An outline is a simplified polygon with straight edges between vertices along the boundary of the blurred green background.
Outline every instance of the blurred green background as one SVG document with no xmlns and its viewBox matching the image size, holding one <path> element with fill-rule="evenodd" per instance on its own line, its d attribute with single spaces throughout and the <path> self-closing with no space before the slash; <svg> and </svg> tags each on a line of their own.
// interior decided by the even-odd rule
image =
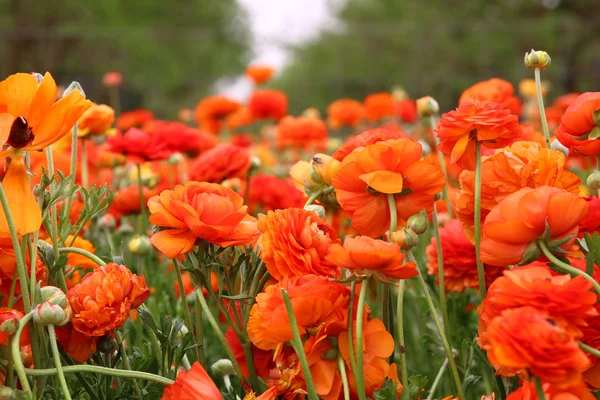
<svg viewBox="0 0 600 400">
<path fill-rule="evenodd" d="M 402 86 L 413 98 L 429 94 L 436 97 L 444 110 L 453 107 L 462 90 L 475 82 L 497 76 L 517 84 L 519 80 L 532 75 L 522 64 L 523 54 L 532 48 L 546 50 L 552 57 L 552 66 L 542 76 L 553 83 L 551 97 L 570 91 L 594 91 L 600 87 L 600 6 L 599 0 L 470 0 L 464 1 L 434 0 L 330 0 L 337 23 L 321 27 L 320 35 L 290 48 L 291 60 L 270 85 L 289 93 L 292 112 L 296 113 L 311 105 L 325 110 L 328 103 L 340 97 L 364 98 L 366 94 Z M 98 102 L 107 102 L 106 91 L 101 84 L 101 76 L 108 71 L 120 71 L 124 78 L 121 103 L 124 109 L 147 106 L 164 118 L 174 118 L 181 107 L 192 107 L 203 96 L 215 93 L 217 80 L 241 75 L 252 58 L 254 40 L 245 8 L 234 0 L 0 0 L 0 58 L 0 72 L 3 77 L 18 71 L 51 71 L 63 85 L 73 79 L 80 81 L 90 98 Z M 296 18 L 312 18 L 309 10 Z"/>
</svg>

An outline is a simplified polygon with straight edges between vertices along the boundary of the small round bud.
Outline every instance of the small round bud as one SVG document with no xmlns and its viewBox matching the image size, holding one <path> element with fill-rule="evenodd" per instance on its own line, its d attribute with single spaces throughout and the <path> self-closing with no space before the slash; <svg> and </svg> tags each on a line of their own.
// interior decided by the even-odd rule
<svg viewBox="0 0 600 400">
<path fill-rule="evenodd" d="M 428 228 L 429 217 L 426 211 L 423 209 L 417 214 L 415 214 L 408 218 L 407 223 L 407 227 L 411 230 L 418 235 L 426 232 Z"/>
<path fill-rule="evenodd" d="M 168 164 L 172 165 L 176 165 L 185 160 L 185 157 L 180 153 L 174 153 L 167 159 Z"/>
<path fill-rule="evenodd" d="M 33 314 L 34 322 L 40 325 L 45 326 L 47 325 L 62 326 L 66 324 L 70 321 L 70 317 L 71 311 L 70 307 L 64 309 L 58 306 L 47 301 L 37 306 Z"/>
<path fill-rule="evenodd" d="M 313 107 L 311 107 L 304 110 L 304 112 L 302 114 L 303 117 L 311 119 L 320 119 L 321 117 L 320 111 L 317 109 Z"/>
<path fill-rule="evenodd" d="M 306 211 L 311 211 L 318 215 L 320 218 L 325 219 L 326 215 L 325 209 L 324 207 L 319 205 L 312 204 L 305 207 L 304 207 Z"/>
<path fill-rule="evenodd" d="M 134 231 L 134 227 L 130 224 L 126 222 L 124 224 L 123 222 L 117 230 L 118 233 L 125 235 L 129 235 L 133 233 Z"/>
<path fill-rule="evenodd" d="M 439 114 L 439 105 L 437 101 L 433 97 L 429 96 L 426 96 L 421 98 L 416 101 L 417 112 L 419 116 L 423 118 L 428 117 Z"/>
<path fill-rule="evenodd" d="M 403 250 L 407 250 L 417 245 L 419 241 L 418 239 L 418 235 L 413 231 L 409 228 L 402 228 L 398 230 L 390 233 L 390 238 L 393 243 L 398 243 Z"/>
<path fill-rule="evenodd" d="M 540 68 L 540 70 L 544 70 L 551 65 L 551 59 L 549 55 L 544 51 L 536 51 L 532 49 L 531 52 L 525 54 L 524 61 L 526 67 L 532 69 Z"/>
<path fill-rule="evenodd" d="M 117 343 L 115 339 L 108 336 L 102 336 L 98 342 L 97 347 L 99 351 L 105 354 L 113 354 L 117 347 Z"/>
<path fill-rule="evenodd" d="M 106 72 L 104 76 L 102 81 L 104 86 L 107 87 L 117 87 L 121 85 L 123 80 L 122 75 L 121 73 L 114 71 L 110 71 L 112 72 Z"/>
<path fill-rule="evenodd" d="M 397 86 L 393 88 L 391 94 L 395 101 L 400 102 L 405 100 L 409 98 L 407 92 L 401 87 Z"/>
<path fill-rule="evenodd" d="M 259 157 L 253 156 L 250 159 L 252 169 L 257 169 L 261 167 L 262 163 L 261 159 Z"/>
<path fill-rule="evenodd" d="M 57 305 L 64 309 L 68 306 L 68 302 L 65 293 L 60 289 L 56 287 L 52 286 L 47 286 L 40 288 L 42 299 L 42 301 L 48 302 L 54 305 Z"/>
<path fill-rule="evenodd" d="M 15 318 L 11 318 L 4 321 L 0 324 L 0 332 L 4 333 L 10 336 L 14 335 L 14 334 L 18 328 L 19 324 L 19 319 Z"/>
<path fill-rule="evenodd" d="M 137 235 L 130 239 L 128 243 L 128 248 L 131 253 L 137 255 L 144 255 L 149 254 L 152 250 L 152 244 L 150 240 L 147 236 L 143 235 Z"/>
<path fill-rule="evenodd" d="M 115 229 L 116 225 L 116 221 L 115 217 L 111 214 L 107 213 L 98 219 L 98 226 L 101 228 L 105 228 L 109 230 Z"/>
<path fill-rule="evenodd" d="M 214 375 L 218 377 L 222 377 L 231 375 L 235 374 L 232 363 L 230 360 L 226 359 L 221 359 L 217 361 L 211 366 L 211 369 Z"/>
<path fill-rule="evenodd" d="M 595 170 L 588 176 L 587 180 L 587 184 L 590 189 L 596 190 L 600 189 L 600 171 L 596 170 Z"/>
<path fill-rule="evenodd" d="M 4 386 L 0 388 L 0 400 L 12 400 L 16 399 L 16 392 L 11 388 L 7 386 Z"/>
</svg>

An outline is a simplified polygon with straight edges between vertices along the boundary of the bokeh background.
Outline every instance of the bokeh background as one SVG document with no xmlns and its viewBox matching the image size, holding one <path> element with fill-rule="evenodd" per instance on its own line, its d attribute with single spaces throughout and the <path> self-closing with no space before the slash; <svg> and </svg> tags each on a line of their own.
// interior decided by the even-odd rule
<svg viewBox="0 0 600 400">
<path fill-rule="evenodd" d="M 175 118 L 179 108 L 193 107 L 202 96 L 223 92 L 242 101 L 252 88 L 242 73 L 248 64 L 257 62 L 277 67 L 277 76 L 269 85 L 284 90 L 289 94 L 291 111 L 297 114 L 310 105 L 324 110 L 327 104 L 340 97 L 363 99 L 366 94 L 401 86 L 414 98 L 429 94 L 436 97 L 444 110 L 453 107 L 462 90 L 478 81 L 499 76 L 516 84 L 520 79 L 532 75 L 522 64 L 523 53 L 533 48 L 546 50 L 552 57 L 552 66 L 543 74 L 552 84 L 551 98 L 566 92 L 598 89 L 600 83 L 600 1 L 593 0 L 311 0 L 0 0 L 0 73 L 3 77 L 18 71 L 50 71 L 63 85 L 77 79 L 83 86 L 89 98 L 97 102 L 109 101 L 100 80 L 106 71 L 121 71 L 124 82 L 121 92 L 122 110 L 140 107 L 150 108 L 161 118 Z"/>
</svg>

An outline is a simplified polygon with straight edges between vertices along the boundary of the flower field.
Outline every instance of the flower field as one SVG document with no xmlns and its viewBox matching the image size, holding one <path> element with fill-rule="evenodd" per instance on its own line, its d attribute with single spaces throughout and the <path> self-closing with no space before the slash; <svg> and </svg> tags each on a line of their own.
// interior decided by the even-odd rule
<svg viewBox="0 0 600 400">
<path fill-rule="evenodd" d="M 547 52 L 531 50 L 523 59 L 532 76 L 517 85 L 496 77 L 466 87 L 454 109 L 442 111 L 432 95 L 413 99 L 402 90 L 373 93 L 362 99 L 333 99 L 325 111 L 309 107 L 300 115 L 289 115 L 287 94 L 268 86 L 275 70 L 254 64 L 245 71 L 254 88 L 243 104 L 220 94 L 200 99 L 193 109 L 181 109 L 177 120 L 160 120 L 148 109 L 120 110 L 119 95 L 125 77 L 110 71 L 102 80 L 111 104 L 95 104 L 78 82 L 61 89 L 50 73 L 16 73 L 0 82 L 0 156 L 3 164 L 0 194 L 0 399 L 176 399 L 473 400 L 596 399 L 600 384 L 600 199 L 600 92 L 565 93 L 547 102 L 550 85 L 541 78 L 552 62 Z"/>
</svg>

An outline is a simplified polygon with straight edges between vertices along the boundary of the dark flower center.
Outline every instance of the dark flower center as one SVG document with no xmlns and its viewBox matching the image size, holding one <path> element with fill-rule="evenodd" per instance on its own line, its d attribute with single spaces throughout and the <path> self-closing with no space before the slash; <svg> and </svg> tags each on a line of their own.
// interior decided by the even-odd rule
<svg viewBox="0 0 600 400">
<path fill-rule="evenodd" d="M 10 132 L 8 139 L 6 143 L 10 146 L 16 149 L 20 149 L 30 144 L 34 139 L 33 129 L 28 124 L 27 120 L 23 117 L 17 117 L 14 121 L 11 127 Z"/>
</svg>

